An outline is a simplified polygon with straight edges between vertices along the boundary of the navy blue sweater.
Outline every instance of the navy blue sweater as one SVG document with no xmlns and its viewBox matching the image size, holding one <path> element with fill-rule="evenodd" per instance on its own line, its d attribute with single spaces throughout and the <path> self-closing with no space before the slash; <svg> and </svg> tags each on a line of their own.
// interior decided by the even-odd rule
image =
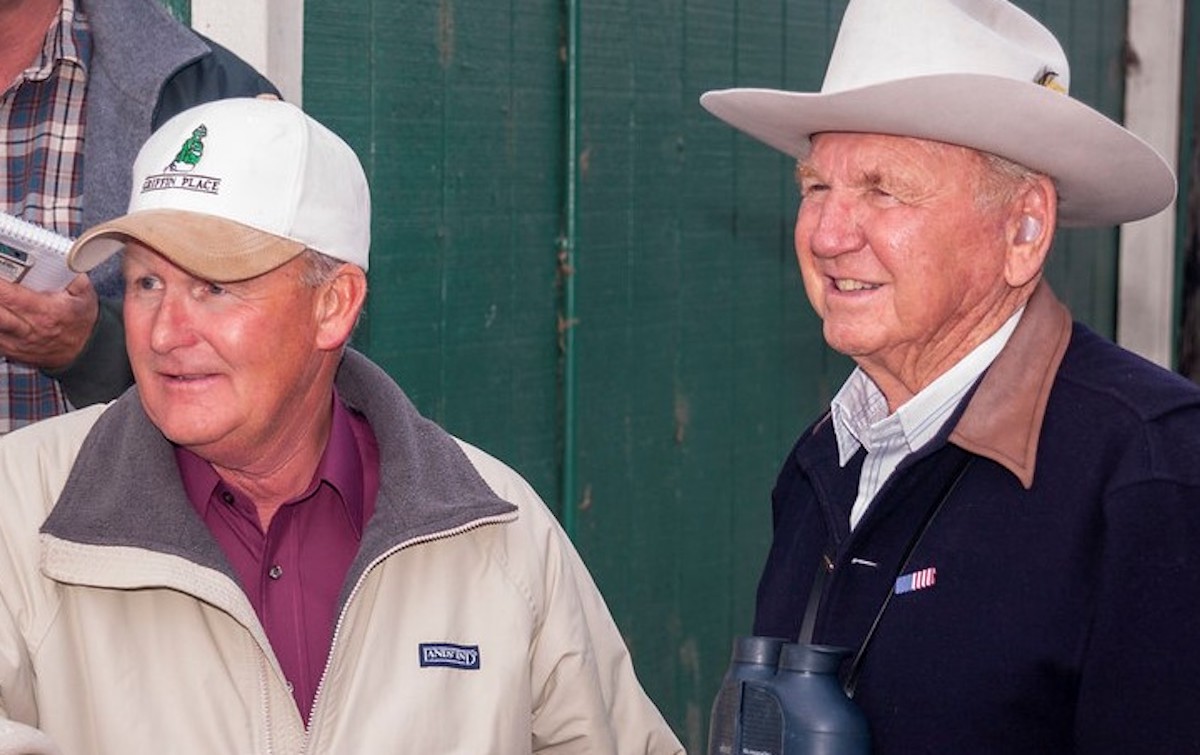
<svg viewBox="0 0 1200 755">
<path fill-rule="evenodd" d="M 943 435 L 910 457 L 884 486 L 853 534 L 847 528 L 863 453 L 840 469 L 833 429 L 827 416 L 805 432 L 784 465 L 773 494 L 774 539 L 759 587 L 755 634 L 796 638 L 815 570 L 823 552 L 833 560 L 814 634 L 815 641 L 858 649 L 888 592 L 894 593 L 863 659 L 856 698 L 869 717 L 876 755 L 1180 754 L 1200 751 L 1200 388 L 1071 322 L 1069 314 L 1044 284 L 1035 294 L 1012 338 Z M 973 459 L 901 574 L 920 574 L 933 583 L 918 590 L 896 580 L 900 559 L 927 508 L 941 499 L 962 459 Z"/>
</svg>

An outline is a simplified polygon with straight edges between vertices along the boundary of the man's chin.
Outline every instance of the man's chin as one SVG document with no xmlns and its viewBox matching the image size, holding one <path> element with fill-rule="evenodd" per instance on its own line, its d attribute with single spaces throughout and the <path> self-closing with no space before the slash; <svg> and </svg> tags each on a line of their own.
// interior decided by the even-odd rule
<svg viewBox="0 0 1200 755">
<path fill-rule="evenodd" d="M 215 413 L 201 408 L 182 408 L 178 406 L 169 406 L 157 412 L 147 406 L 147 413 L 153 423 L 168 440 L 177 445 L 193 450 L 207 446 L 218 441 L 227 433 L 217 426 Z"/>
<path fill-rule="evenodd" d="M 853 359 L 869 355 L 874 350 L 863 338 L 863 328 L 857 327 L 852 324 L 839 324 L 832 327 L 827 320 L 823 332 L 824 340 L 829 347 L 838 353 Z"/>
</svg>

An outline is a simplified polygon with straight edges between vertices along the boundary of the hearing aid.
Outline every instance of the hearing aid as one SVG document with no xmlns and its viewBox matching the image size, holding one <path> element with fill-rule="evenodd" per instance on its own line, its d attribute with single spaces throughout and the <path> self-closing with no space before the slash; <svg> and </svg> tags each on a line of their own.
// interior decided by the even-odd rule
<svg viewBox="0 0 1200 755">
<path fill-rule="evenodd" d="M 1030 215 L 1024 215 L 1021 219 L 1016 239 L 1017 243 L 1028 243 L 1034 241 L 1041 231 L 1041 225 L 1039 221 Z"/>
</svg>

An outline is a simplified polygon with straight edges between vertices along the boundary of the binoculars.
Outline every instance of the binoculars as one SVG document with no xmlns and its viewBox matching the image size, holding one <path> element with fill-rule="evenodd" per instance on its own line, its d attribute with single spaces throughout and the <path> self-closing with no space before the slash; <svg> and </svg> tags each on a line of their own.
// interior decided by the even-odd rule
<svg viewBox="0 0 1200 755">
<path fill-rule="evenodd" d="M 707 755 L 870 755 L 870 735 L 864 714 L 842 688 L 838 675 L 842 661 L 852 653 L 848 649 L 822 645 L 790 643 L 778 638 L 748 636 L 735 638 L 730 665 L 712 707 Z"/>
</svg>

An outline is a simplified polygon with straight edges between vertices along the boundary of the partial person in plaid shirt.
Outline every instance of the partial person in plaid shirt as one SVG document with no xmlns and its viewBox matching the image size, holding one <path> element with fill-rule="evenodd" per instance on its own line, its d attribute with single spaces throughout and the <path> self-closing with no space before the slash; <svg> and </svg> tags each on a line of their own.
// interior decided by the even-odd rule
<svg viewBox="0 0 1200 755">
<path fill-rule="evenodd" d="M 0 210 L 74 238 L 82 229 L 123 213 L 130 195 L 130 167 L 139 147 L 158 124 L 191 105 L 226 97 L 277 93 L 272 84 L 233 54 L 176 22 L 157 0 L 0 0 Z M 119 299 L 122 288 L 117 260 L 78 278 L 63 291 L 41 294 L 0 279 L 0 434 L 78 406 L 112 399 L 133 381 L 124 348 Z"/>
</svg>

